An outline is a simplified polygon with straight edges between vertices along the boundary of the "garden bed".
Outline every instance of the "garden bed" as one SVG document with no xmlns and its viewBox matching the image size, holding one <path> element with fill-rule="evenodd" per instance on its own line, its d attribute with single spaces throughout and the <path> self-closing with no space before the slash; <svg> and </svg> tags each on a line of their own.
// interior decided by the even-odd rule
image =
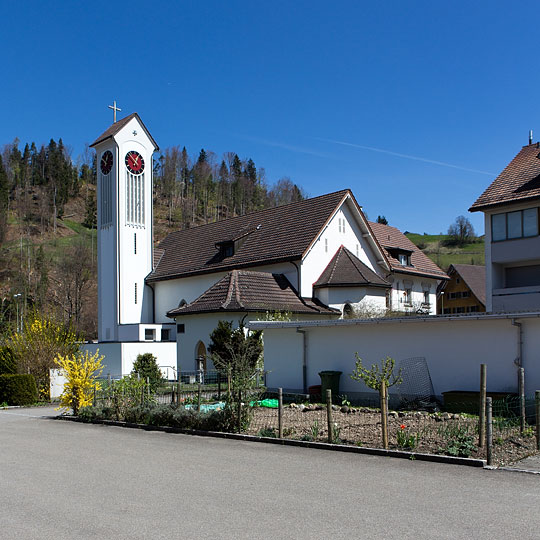
<svg viewBox="0 0 540 540">
<path fill-rule="evenodd" d="M 391 411 L 388 419 L 389 439 L 389 448 L 431 454 L 437 454 L 486 459 L 486 448 L 478 448 L 478 416 L 453 413 L 430 413 L 422 411 Z M 373 448 L 382 448 L 380 419 L 380 412 L 374 409 L 345 407 L 341 408 L 335 406 L 332 412 L 334 442 L 350 445 Z M 519 425 L 502 418 L 495 418 L 493 437 L 493 464 L 500 466 L 504 466 L 536 453 L 536 439 L 532 428 L 527 428 L 524 434 L 520 434 Z M 326 409 L 320 405 L 292 405 L 283 408 L 283 433 L 285 438 L 327 442 L 328 436 Z M 252 435 L 276 435 L 278 428 L 277 411 L 256 407 L 251 427 L 245 432 Z"/>
</svg>

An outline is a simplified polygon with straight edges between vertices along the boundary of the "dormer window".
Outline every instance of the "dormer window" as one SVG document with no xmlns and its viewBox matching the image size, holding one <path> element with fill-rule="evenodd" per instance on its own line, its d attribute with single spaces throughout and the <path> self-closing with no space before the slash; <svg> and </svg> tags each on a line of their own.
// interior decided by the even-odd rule
<svg viewBox="0 0 540 540">
<path fill-rule="evenodd" d="M 405 266 L 412 266 L 411 259 L 412 251 L 401 248 L 391 247 L 385 247 L 390 255 L 399 262 L 400 265 Z"/>
<path fill-rule="evenodd" d="M 233 241 L 224 241 L 216 244 L 216 248 L 219 250 L 219 254 L 221 258 L 225 258 L 233 256 L 235 251 L 235 242 Z"/>
<path fill-rule="evenodd" d="M 410 256 L 406 254 L 400 253 L 398 256 L 399 263 L 403 266 L 410 266 Z"/>
</svg>

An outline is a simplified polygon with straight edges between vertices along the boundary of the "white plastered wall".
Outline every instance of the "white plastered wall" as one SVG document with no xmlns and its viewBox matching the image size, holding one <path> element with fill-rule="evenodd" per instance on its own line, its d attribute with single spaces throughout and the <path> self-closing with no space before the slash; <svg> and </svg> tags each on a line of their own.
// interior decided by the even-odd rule
<svg viewBox="0 0 540 540">
<path fill-rule="evenodd" d="M 113 377 L 116 378 L 129 374 L 132 370 L 134 362 L 139 354 L 150 353 L 157 357 L 157 362 L 164 376 L 170 379 L 176 379 L 176 342 L 134 342 L 132 343 L 91 343 L 82 345 L 82 351 L 87 350 L 92 354 L 99 350 L 100 355 L 104 355 L 102 376 L 106 378 L 109 374 Z"/>
<path fill-rule="evenodd" d="M 436 314 L 436 298 L 437 280 L 407 274 L 395 273 L 388 279 L 392 282 L 391 299 L 391 309 L 394 311 L 415 311 L 420 308 L 424 301 L 424 291 L 429 292 L 429 314 Z M 411 288 L 411 306 L 405 304 L 405 298 L 404 293 L 406 288 Z"/>
<path fill-rule="evenodd" d="M 343 311 L 344 305 L 349 304 L 354 308 L 360 312 L 373 313 L 377 313 L 382 316 L 386 311 L 386 289 L 381 288 L 353 287 L 332 287 L 326 288 L 316 289 L 317 298 L 322 302 L 330 307 Z"/>
<path fill-rule="evenodd" d="M 307 337 L 307 385 L 321 384 L 318 372 L 325 370 L 337 370 L 342 371 L 340 392 L 352 395 L 370 392 L 364 385 L 350 379 L 349 375 L 354 368 L 356 351 L 362 359 L 365 366 L 369 366 L 387 356 L 393 357 L 398 365 L 400 360 L 412 357 L 426 357 L 436 396 L 451 390 L 478 391 L 479 385 L 480 363 L 487 364 L 488 391 L 517 392 L 517 369 L 514 361 L 518 354 L 518 329 L 511 324 L 511 319 L 482 320 L 464 318 L 460 320 L 425 319 L 421 320 L 404 319 L 382 322 L 354 323 L 332 326 L 305 327 Z M 302 335 L 289 328 L 264 329 L 265 355 L 265 369 L 270 371 L 269 386 L 293 390 L 302 389 L 302 348 Z M 540 387 L 540 318 L 520 319 L 523 326 L 523 364 L 526 375 L 526 392 L 529 397 Z M 395 386 L 390 392 L 396 392 Z"/>
</svg>

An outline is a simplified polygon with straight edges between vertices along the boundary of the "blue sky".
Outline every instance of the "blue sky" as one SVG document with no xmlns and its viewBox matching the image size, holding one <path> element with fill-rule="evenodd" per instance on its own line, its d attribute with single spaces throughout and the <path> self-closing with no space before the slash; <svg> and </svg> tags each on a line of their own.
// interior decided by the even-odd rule
<svg viewBox="0 0 540 540">
<path fill-rule="evenodd" d="M 39 144 L 61 137 L 73 150 L 74 158 L 113 121 L 108 105 L 116 99 L 123 115 L 138 112 L 161 148 L 184 144 L 193 156 L 203 147 L 219 154 L 231 150 L 265 168 L 269 183 L 287 175 L 313 196 L 349 187 L 372 220 L 380 213 L 401 230 L 432 233 L 445 232 L 457 215 L 468 215 L 478 233 L 483 233 L 483 218 L 466 210 L 527 141 L 529 129 L 540 129 L 536 107 L 540 76 L 535 51 L 540 4 L 499 2 L 385 1 L 206 1 L 149 2 L 0 1 L 2 20 L 0 38 L 3 54 L 0 82 L 0 145 L 18 139 Z"/>
</svg>

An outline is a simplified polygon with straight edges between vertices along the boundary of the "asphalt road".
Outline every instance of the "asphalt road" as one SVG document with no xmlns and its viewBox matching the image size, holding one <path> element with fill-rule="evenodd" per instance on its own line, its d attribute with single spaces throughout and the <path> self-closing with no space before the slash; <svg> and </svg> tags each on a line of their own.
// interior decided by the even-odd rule
<svg viewBox="0 0 540 540">
<path fill-rule="evenodd" d="M 53 539 L 297 539 L 340 538 L 396 539 L 538 539 L 540 535 L 540 476 L 513 472 L 484 470 L 458 466 L 210 438 L 89 425 L 45 419 L 40 415 L 51 414 L 51 409 L 13 409 L 0 411 L 0 539 Z"/>
</svg>

